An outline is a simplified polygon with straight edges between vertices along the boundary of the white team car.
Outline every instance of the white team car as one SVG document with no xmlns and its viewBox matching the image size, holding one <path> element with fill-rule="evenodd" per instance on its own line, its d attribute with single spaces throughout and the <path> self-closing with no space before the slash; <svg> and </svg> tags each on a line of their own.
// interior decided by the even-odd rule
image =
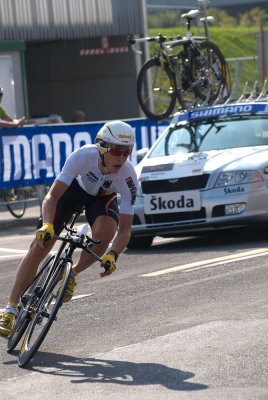
<svg viewBox="0 0 268 400">
<path fill-rule="evenodd" d="M 136 167 L 139 183 L 138 195 L 135 205 L 135 212 L 131 238 L 127 248 L 144 247 L 150 246 L 155 236 L 170 237 L 187 236 L 215 229 L 230 227 L 240 227 L 258 224 L 268 224 L 268 101 L 245 101 L 236 103 L 197 109 L 191 112 L 175 114 L 170 124 Z"/>
</svg>

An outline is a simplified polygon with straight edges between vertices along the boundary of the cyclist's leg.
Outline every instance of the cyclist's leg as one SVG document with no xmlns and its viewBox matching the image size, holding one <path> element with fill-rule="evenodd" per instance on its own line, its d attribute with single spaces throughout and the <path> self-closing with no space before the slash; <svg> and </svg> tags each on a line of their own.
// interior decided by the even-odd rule
<svg viewBox="0 0 268 400">
<path fill-rule="evenodd" d="M 53 247 L 55 240 L 48 241 L 42 249 L 38 244 L 36 240 L 34 240 L 31 245 L 26 255 L 23 259 L 19 266 L 11 292 L 7 306 L 3 315 L 0 321 L 0 335 L 1 333 L 1 325 L 3 325 L 3 334 L 8 334 L 5 326 L 8 326 L 8 330 L 11 330 L 14 323 L 14 319 L 12 315 L 5 320 L 5 314 L 11 314 L 16 315 L 18 303 L 21 296 L 34 279 L 39 265 L 44 259 Z M 57 204 L 56 213 L 54 221 L 54 225 L 56 234 L 60 234 L 61 230 L 63 229 L 64 223 L 67 223 L 76 209 L 79 197 L 77 197 L 74 187 L 79 184 L 75 181 L 66 191 Z M 39 229 L 42 225 L 42 218 L 41 216 L 36 227 Z"/>
<path fill-rule="evenodd" d="M 93 245 L 91 248 L 92 251 L 100 256 L 102 256 L 106 250 L 110 242 L 113 238 L 117 229 L 117 225 L 113 218 L 106 216 L 98 216 L 92 226 L 92 237 L 99 239 L 101 243 L 97 245 Z M 76 285 L 77 285 L 76 278 L 78 274 L 92 265 L 97 259 L 84 251 L 82 251 L 79 258 L 78 262 L 73 266 L 67 288 L 64 295 L 63 299 L 63 303 L 69 302 L 72 299 Z M 105 226 L 105 229 L 102 228 Z"/>
<path fill-rule="evenodd" d="M 100 244 L 94 245 L 91 248 L 92 251 L 101 257 L 103 255 L 108 247 L 109 243 L 111 242 L 115 235 L 117 229 L 117 225 L 114 219 L 108 216 L 102 216 L 97 217 L 92 227 L 92 236 L 97 239 L 101 241 Z M 96 262 L 96 258 L 87 253 L 82 251 L 79 258 L 77 264 L 73 266 L 73 271 L 77 274 L 81 272 L 89 267 L 95 262 Z"/>
<path fill-rule="evenodd" d="M 52 240 L 46 243 L 45 244 L 44 249 L 40 247 L 35 239 L 34 239 L 27 253 L 20 264 L 17 271 L 14 284 L 10 296 L 10 302 L 15 304 L 19 302 L 19 299 L 25 290 L 32 282 L 36 274 L 39 265 L 48 254 L 52 248 L 56 240 Z"/>
<path fill-rule="evenodd" d="M 100 197 L 95 198 L 90 205 L 86 205 L 86 216 L 92 230 L 92 237 L 101 241 L 102 242 L 99 244 L 91 246 L 92 251 L 100 256 L 102 256 L 106 250 L 109 244 L 112 240 L 116 233 L 119 221 L 119 213 L 117 201 L 116 197 L 113 193 L 112 195 Z M 76 274 L 81 272 L 93 264 L 97 260 L 86 252 L 82 251 L 79 259 L 76 265 L 74 265 L 73 270 Z"/>
<path fill-rule="evenodd" d="M 37 243 L 35 239 L 31 245 L 30 249 L 20 264 L 18 269 L 6 308 L 0 321 L 0 334 L 8 336 L 12 329 L 14 324 L 15 318 L 17 314 L 18 310 L 19 299 L 27 288 L 31 283 L 35 277 L 38 266 L 48 253 L 53 246 L 54 241 L 48 242 L 43 249 Z"/>
</svg>

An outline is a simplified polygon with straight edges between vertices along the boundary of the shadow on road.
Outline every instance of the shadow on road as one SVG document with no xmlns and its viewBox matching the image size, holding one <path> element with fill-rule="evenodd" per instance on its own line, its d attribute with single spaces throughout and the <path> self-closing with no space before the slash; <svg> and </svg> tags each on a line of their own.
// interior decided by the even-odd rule
<svg viewBox="0 0 268 400">
<path fill-rule="evenodd" d="M 267 246 L 268 233 L 264 230 L 244 227 L 243 229 L 238 229 L 217 231 L 201 234 L 203 235 L 175 238 L 168 242 L 161 243 L 154 242 L 150 248 L 128 249 L 124 250 L 126 254 L 156 254 L 160 252 L 164 252 L 168 254 L 176 252 L 188 252 L 190 248 L 192 253 L 194 252 L 198 252 L 214 250 L 223 250 L 231 248 L 229 247 L 249 250 L 247 249 Z"/>
<path fill-rule="evenodd" d="M 207 389 L 209 386 L 199 383 L 189 382 L 185 381 L 194 377 L 194 373 L 179 370 L 179 369 L 168 367 L 162 364 L 154 363 L 136 363 L 127 361 L 109 360 L 102 358 L 82 358 L 44 352 L 39 352 L 35 357 L 33 366 L 30 365 L 28 369 L 43 374 L 49 374 L 70 377 L 72 383 L 76 384 L 97 382 L 104 383 L 110 383 L 122 385 L 161 385 L 171 390 L 180 391 L 197 391 Z"/>
</svg>

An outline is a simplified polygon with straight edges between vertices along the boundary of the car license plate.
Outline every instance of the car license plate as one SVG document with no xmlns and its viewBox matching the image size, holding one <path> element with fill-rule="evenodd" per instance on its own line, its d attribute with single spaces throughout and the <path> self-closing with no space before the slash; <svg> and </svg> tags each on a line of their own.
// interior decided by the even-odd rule
<svg viewBox="0 0 268 400">
<path fill-rule="evenodd" d="M 144 210 L 145 214 L 159 214 L 179 212 L 191 211 L 195 211 L 200 210 L 201 206 L 200 191 L 181 191 L 179 192 L 173 192 L 153 194 L 146 194 L 144 197 Z"/>
</svg>

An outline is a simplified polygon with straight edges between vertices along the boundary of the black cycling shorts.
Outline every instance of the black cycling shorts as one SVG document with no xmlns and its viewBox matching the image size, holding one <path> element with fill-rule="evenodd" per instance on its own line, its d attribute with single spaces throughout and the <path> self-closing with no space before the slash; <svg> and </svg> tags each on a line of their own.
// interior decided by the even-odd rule
<svg viewBox="0 0 268 400">
<path fill-rule="evenodd" d="M 56 235 L 59 235 L 63 229 L 65 224 L 69 222 L 73 214 L 84 206 L 86 218 L 91 227 L 98 216 L 105 215 L 112 217 L 118 225 L 119 221 L 119 210 L 117 200 L 117 196 L 115 193 L 105 196 L 92 196 L 85 192 L 79 185 L 76 179 L 74 179 L 70 186 L 59 200 L 57 205 L 55 217 L 53 223 Z M 41 227 L 43 223 L 42 216 L 38 220 L 37 230 Z"/>
</svg>

